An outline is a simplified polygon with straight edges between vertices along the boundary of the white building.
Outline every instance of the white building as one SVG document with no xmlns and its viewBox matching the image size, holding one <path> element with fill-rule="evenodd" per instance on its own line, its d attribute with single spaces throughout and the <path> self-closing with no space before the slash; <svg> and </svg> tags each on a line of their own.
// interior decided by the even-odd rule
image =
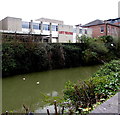
<svg viewBox="0 0 120 115">
<path fill-rule="evenodd" d="M 4 33 L 5 32 L 11 33 L 15 33 L 28 34 L 39 35 L 42 40 L 40 41 L 42 42 L 46 42 L 55 43 L 59 42 L 60 43 L 75 43 L 77 42 L 77 38 L 84 34 L 88 34 L 84 32 L 88 31 L 86 30 L 81 28 L 80 25 L 74 26 L 68 25 L 64 25 L 64 22 L 60 20 L 57 20 L 45 18 L 41 18 L 34 21 L 32 19 L 30 22 L 26 21 L 22 21 L 22 19 L 21 18 L 8 17 L 4 18 L 4 19 L 0 21 L 0 31 Z"/>
</svg>

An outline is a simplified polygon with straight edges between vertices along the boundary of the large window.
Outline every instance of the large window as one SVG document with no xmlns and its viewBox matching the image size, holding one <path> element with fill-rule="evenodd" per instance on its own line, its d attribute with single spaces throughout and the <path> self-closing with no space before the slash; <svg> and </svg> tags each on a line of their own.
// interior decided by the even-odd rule
<svg viewBox="0 0 120 115">
<path fill-rule="evenodd" d="M 48 25 L 49 24 L 43 24 L 43 30 L 47 30 L 48 31 L 49 30 Z"/>
<path fill-rule="evenodd" d="M 29 29 L 30 25 L 29 22 L 22 22 L 22 28 L 24 28 Z"/>
<path fill-rule="evenodd" d="M 56 31 L 56 25 L 52 25 L 52 31 Z"/>
<path fill-rule="evenodd" d="M 33 23 L 33 29 L 38 29 L 39 31 L 40 27 L 40 24 L 38 23 Z"/>
<path fill-rule="evenodd" d="M 52 31 L 58 31 L 58 26 L 56 25 L 52 25 Z"/>
<path fill-rule="evenodd" d="M 58 31 L 58 26 L 56 25 L 52 25 L 52 31 Z M 50 30 L 50 25 L 48 25 L 48 30 Z"/>
<path fill-rule="evenodd" d="M 102 33 L 104 33 L 104 28 L 105 27 L 101 26 L 100 31 Z"/>
</svg>

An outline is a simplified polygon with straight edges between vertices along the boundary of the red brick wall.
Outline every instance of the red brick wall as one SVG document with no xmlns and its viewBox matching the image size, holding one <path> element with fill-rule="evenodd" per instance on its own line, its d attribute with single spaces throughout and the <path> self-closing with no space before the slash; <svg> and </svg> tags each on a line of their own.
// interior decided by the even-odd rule
<svg viewBox="0 0 120 115">
<path fill-rule="evenodd" d="M 97 37 L 106 35 L 106 25 L 104 24 L 100 25 L 97 25 L 89 27 L 90 28 L 92 29 L 92 37 L 98 38 Z M 112 25 L 107 25 L 107 35 L 110 35 L 114 37 L 118 37 L 118 33 L 120 32 L 120 28 Z M 104 27 L 104 32 L 101 32 L 101 27 Z"/>
<path fill-rule="evenodd" d="M 104 36 L 105 34 L 105 25 L 94 25 L 96 26 L 92 26 L 88 28 L 92 28 L 92 37 L 95 37 L 96 38 L 100 36 Z M 103 28 L 104 26 L 104 32 L 102 34 L 100 31 L 102 26 Z"/>
</svg>

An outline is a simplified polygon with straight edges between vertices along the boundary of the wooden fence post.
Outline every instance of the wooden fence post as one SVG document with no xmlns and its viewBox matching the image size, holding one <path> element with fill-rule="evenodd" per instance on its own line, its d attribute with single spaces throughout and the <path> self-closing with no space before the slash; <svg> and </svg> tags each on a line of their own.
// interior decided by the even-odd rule
<svg viewBox="0 0 120 115">
<path fill-rule="evenodd" d="M 47 115 L 50 115 L 49 110 L 48 108 L 47 111 Z"/>
<path fill-rule="evenodd" d="M 54 104 L 55 110 L 55 115 L 58 115 L 57 110 L 56 100 L 54 100 Z"/>
</svg>

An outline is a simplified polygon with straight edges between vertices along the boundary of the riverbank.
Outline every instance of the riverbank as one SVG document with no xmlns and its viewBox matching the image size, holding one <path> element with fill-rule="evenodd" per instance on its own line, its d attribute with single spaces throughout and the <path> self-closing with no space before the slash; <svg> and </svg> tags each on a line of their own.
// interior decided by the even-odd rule
<svg viewBox="0 0 120 115">
<path fill-rule="evenodd" d="M 119 52 L 118 47 L 113 41 L 106 41 L 102 39 L 90 38 L 86 38 L 83 40 L 83 43 L 26 43 L 18 41 L 11 40 L 3 41 L 2 46 L 2 53 L 3 51 L 2 60 L 2 73 L 3 77 L 16 75 L 19 74 L 23 74 L 28 73 L 37 72 L 55 69 L 59 69 L 75 67 L 83 66 L 88 65 L 93 65 L 108 62 L 113 59 L 115 59 L 119 58 L 119 53 L 115 53 L 118 52 Z"/>
<path fill-rule="evenodd" d="M 96 106 L 102 103 L 106 100 L 110 98 L 110 97 L 114 95 L 119 91 L 120 87 L 120 77 L 119 79 L 120 73 L 120 60 L 114 60 L 110 62 L 105 64 L 105 65 L 94 74 L 93 75 L 90 79 L 86 80 L 83 82 L 79 81 L 75 83 L 71 82 L 68 82 L 65 87 L 64 94 L 64 98 L 71 106 L 69 108 L 73 113 L 86 114 L 90 112 L 92 110 L 96 108 Z"/>
</svg>

